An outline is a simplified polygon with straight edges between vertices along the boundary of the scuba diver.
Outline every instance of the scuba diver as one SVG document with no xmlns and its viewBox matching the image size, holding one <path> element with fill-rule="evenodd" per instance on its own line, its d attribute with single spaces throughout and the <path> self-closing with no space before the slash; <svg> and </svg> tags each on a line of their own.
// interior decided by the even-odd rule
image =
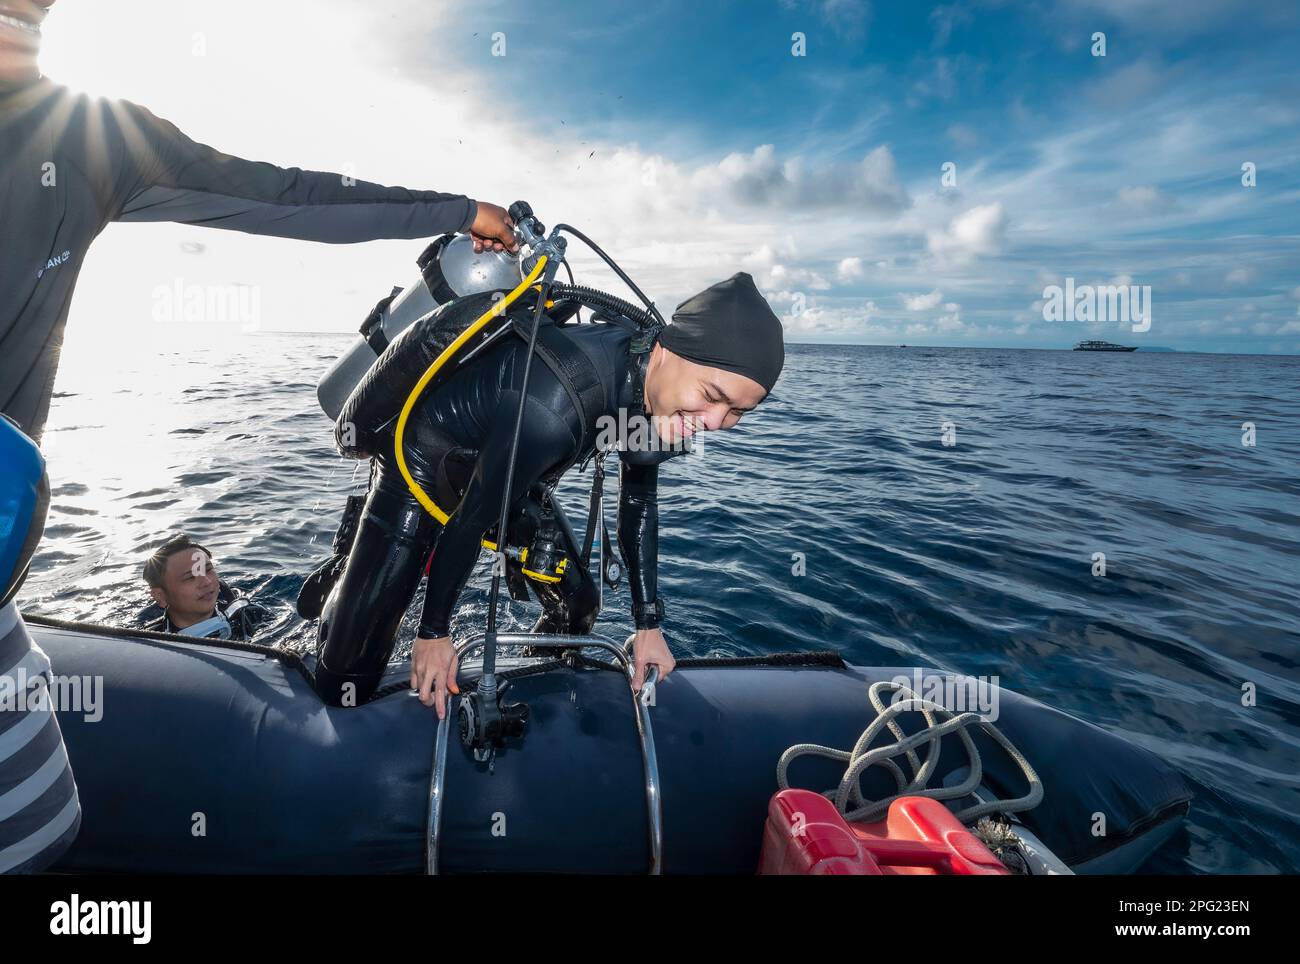
<svg viewBox="0 0 1300 964">
<path fill-rule="evenodd" d="M 784 364 L 783 326 L 747 273 L 738 273 L 679 304 L 670 325 L 627 325 L 628 317 L 650 316 L 607 294 L 588 324 L 565 323 L 592 289 L 557 285 L 536 330 L 536 352 L 545 364 L 533 365 L 522 400 L 520 390 L 529 353 L 527 328 L 540 294 L 535 286 L 522 295 L 506 337 L 495 338 L 414 404 L 411 382 L 442 347 L 437 331 L 458 332 L 502 297 L 500 288 L 454 298 L 402 332 L 373 364 L 340 411 L 335 424 L 335 442 L 344 456 L 372 459 L 371 486 L 363 508 L 354 496 L 334 546 L 336 555 L 308 578 L 298 604 L 303 617 L 319 616 L 316 686 L 323 699 L 336 705 L 360 705 L 373 693 L 392 652 L 399 626 L 427 564 L 428 580 L 412 657 L 411 688 L 443 718 L 448 692 L 457 694 L 451 613 L 483 546 L 516 545 L 529 548 L 502 555 L 512 598 L 527 584 L 543 603 L 543 614 L 534 631 L 565 634 L 589 633 L 600 605 L 587 565 L 594 534 L 603 452 L 617 446 L 621 462 L 618 539 L 629 577 L 635 626 L 633 688 L 639 690 L 652 663 L 666 677 L 675 663 L 659 627 L 665 611 L 656 586 L 658 465 L 685 450 L 695 432 L 731 429 L 769 394 Z M 567 469 L 594 457 L 598 466 L 583 549 L 551 494 Z M 597 432 L 639 421 L 648 430 L 612 445 Z M 507 479 L 512 497 L 506 541 L 496 535 Z M 404 398 L 410 413 L 399 446 L 393 428 Z M 410 483 L 433 494 L 428 512 Z M 517 457 L 509 470 L 518 417 Z"/>
<path fill-rule="evenodd" d="M 183 533 L 168 539 L 152 554 L 143 567 L 143 576 L 155 601 L 138 614 L 137 621 L 146 630 L 200 637 L 242 641 L 251 641 L 258 625 L 270 616 L 268 611 L 242 595 L 219 578 L 210 551 Z"/>
</svg>

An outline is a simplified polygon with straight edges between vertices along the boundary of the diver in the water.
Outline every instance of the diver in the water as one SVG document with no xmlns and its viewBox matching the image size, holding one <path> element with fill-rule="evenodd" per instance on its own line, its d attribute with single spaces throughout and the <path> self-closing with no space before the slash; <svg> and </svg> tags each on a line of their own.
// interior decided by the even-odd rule
<svg viewBox="0 0 1300 964">
<path fill-rule="evenodd" d="M 152 554 L 143 567 L 143 575 L 155 602 L 137 615 L 137 621 L 147 630 L 208 638 L 232 639 L 238 641 L 251 640 L 259 624 L 269 619 L 269 611 L 243 596 L 220 578 L 210 552 L 182 532 L 167 540 Z"/>
<path fill-rule="evenodd" d="M 421 620 L 412 656 L 411 687 L 443 717 L 448 692 L 457 693 L 450 627 L 451 611 L 473 568 L 486 535 L 497 525 L 528 345 L 522 338 L 503 337 L 424 396 L 407 424 L 404 451 L 408 469 L 420 485 L 454 507 L 444 525 L 426 512 L 396 468 L 391 424 L 354 450 L 373 457 L 374 476 L 363 513 L 336 549 L 351 551 L 327 572 L 315 574 L 317 599 L 338 579 L 324 607 L 318 634 L 317 689 L 327 701 L 354 705 L 364 702 L 375 688 L 392 651 L 399 624 L 433 550 Z M 739 273 L 682 303 L 652 346 L 634 344 L 634 333 L 615 324 L 543 325 L 539 337 L 566 372 L 594 372 L 606 425 L 648 418 L 654 436 L 644 445 L 622 445 L 618 539 L 628 570 L 636 629 L 634 689 L 639 689 L 651 663 L 666 677 L 675 664 L 659 625 L 664 613 L 656 582 L 658 466 L 696 432 L 731 428 L 766 397 L 784 365 L 783 328 L 747 273 Z M 537 482 L 551 488 L 563 472 L 592 451 L 581 401 L 550 365 L 534 364 L 528 381 L 520 441 L 511 487 L 513 520 Z M 539 593 L 545 612 L 539 630 L 582 634 L 592 627 L 595 591 L 585 566 L 571 566 L 559 583 Z M 477 315 L 491 302 L 486 293 L 452 301 L 443 310 Z M 336 435 L 353 428 L 346 408 L 336 424 Z M 366 380 L 384 368 L 382 357 Z"/>
</svg>

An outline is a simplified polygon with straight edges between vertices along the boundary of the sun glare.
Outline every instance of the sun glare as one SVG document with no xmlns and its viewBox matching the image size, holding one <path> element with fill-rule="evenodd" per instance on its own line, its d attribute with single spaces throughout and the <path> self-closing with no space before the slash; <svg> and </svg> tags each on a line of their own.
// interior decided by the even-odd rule
<svg viewBox="0 0 1300 964">
<path fill-rule="evenodd" d="M 40 63 L 43 74 L 75 90 L 96 95 L 135 98 L 159 82 L 158 55 L 164 31 L 158 27 L 156 19 L 139 10 L 139 3 L 96 3 L 83 0 L 64 0 L 52 8 L 44 25 Z"/>
</svg>

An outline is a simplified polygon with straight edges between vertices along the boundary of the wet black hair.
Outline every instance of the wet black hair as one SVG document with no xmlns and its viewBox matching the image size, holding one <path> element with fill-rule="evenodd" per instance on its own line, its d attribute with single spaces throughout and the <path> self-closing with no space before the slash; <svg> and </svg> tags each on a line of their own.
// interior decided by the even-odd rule
<svg viewBox="0 0 1300 964">
<path fill-rule="evenodd" d="M 170 537 L 159 546 L 146 562 L 143 568 L 143 576 L 147 584 L 153 588 L 162 588 L 165 570 L 170 557 L 187 549 L 196 549 L 201 551 L 211 560 L 212 554 L 206 547 L 193 541 L 188 534 L 180 533 Z"/>
</svg>

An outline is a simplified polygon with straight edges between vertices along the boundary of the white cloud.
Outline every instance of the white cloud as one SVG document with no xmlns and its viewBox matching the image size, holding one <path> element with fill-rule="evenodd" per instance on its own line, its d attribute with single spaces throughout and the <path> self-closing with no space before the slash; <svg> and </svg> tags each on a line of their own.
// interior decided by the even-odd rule
<svg viewBox="0 0 1300 964">
<path fill-rule="evenodd" d="M 769 271 L 777 262 L 777 253 L 771 245 L 766 243 L 742 258 L 742 265 L 751 271 Z"/>
<path fill-rule="evenodd" d="M 1117 201 L 1120 207 L 1131 213 L 1144 216 L 1165 213 L 1177 207 L 1177 202 L 1154 186 L 1145 185 L 1121 187 L 1117 193 Z"/>
<path fill-rule="evenodd" d="M 977 256 L 997 254 L 1000 249 L 1008 222 L 1000 201 L 972 208 L 953 219 L 945 231 L 928 231 L 927 239 L 930 252 L 943 260 L 949 260 L 960 263 Z"/>
<path fill-rule="evenodd" d="M 809 337 L 816 339 L 860 339 L 864 338 L 889 339 L 894 335 L 893 326 L 886 322 L 877 321 L 879 310 L 874 301 L 868 300 L 826 305 L 814 301 L 811 307 L 796 315 L 787 315 L 784 319 L 787 338 Z"/>
<path fill-rule="evenodd" d="M 841 281 L 850 282 L 860 279 L 863 275 L 862 259 L 858 257 L 849 257 L 841 260 L 837 267 L 837 276 Z"/>
<path fill-rule="evenodd" d="M 816 270 L 802 267 L 791 267 L 781 264 L 777 264 L 772 267 L 761 280 L 756 280 L 760 287 L 773 286 L 788 286 L 793 285 L 806 287 L 815 290 L 829 290 L 832 286 L 830 282 Z"/>
<path fill-rule="evenodd" d="M 895 214 L 911 205 L 911 199 L 897 177 L 895 161 L 888 147 L 882 145 L 870 151 L 857 163 L 816 162 L 797 156 L 781 161 L 772 144 L 763 144 L 748 153 L 733 152 L 715 164 L 700 167 L 689 175 L 688 184 L 696 198 L 702 202 L 721 192 L 747 206 L 777 207 L 793 212 L 810 208 L 839 208 L 848 204 L 875 215 Z"/>
<path fill-rule="evenodd" d="M 912 295 L 904 293 L 900 295 L 905 307 L 910 311 L 926 311 L 937 307 L 943 300 L 942 292 L 936 289 L 926 294 Z"/>
</svg>

